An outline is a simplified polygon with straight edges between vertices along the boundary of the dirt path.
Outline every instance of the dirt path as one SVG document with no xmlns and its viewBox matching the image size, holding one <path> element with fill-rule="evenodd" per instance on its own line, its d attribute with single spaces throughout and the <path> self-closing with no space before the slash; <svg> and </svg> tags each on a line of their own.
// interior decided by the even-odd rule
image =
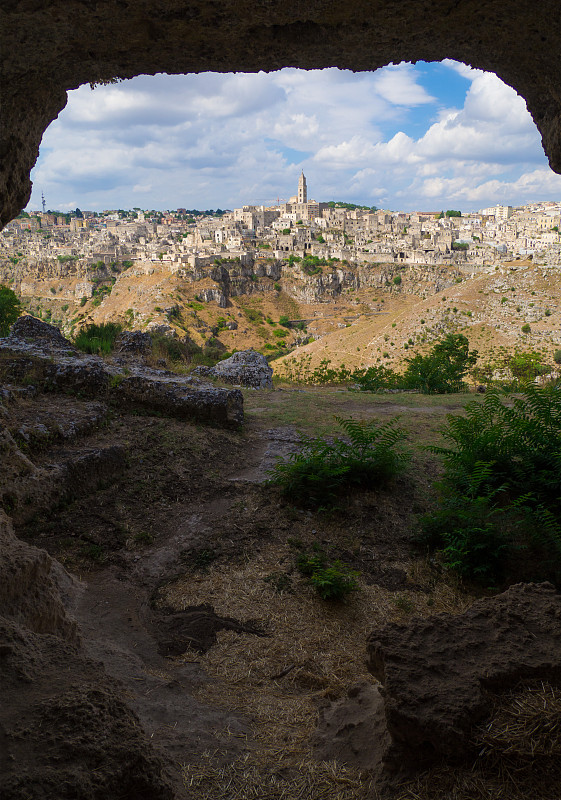
<svg viewBox="0 0 561 800">
<path fill-rule="evenodd" d="M 407 574 L 412 510 L 422 510 L 431 469 L 423 470 L 424 485 L 416 488 L 409 476 L 398 480 L 392 490 L 373 492 L 351 499 L 344 515 L 322 518 L 294 508 L 262 483 L 276 458 L 297 448 L 299 427 L 307 431 L 333 429 L 332 415 L 378 416 L 382 419 L 399 412 L 430 439 L 449 408 L 441 404 L 419 406 L 339 392 L 306 390 L 246 393 L 247 422 L 242 433 L 193 426 L 171 419 L 118 415 L 80 440 L 74 447 L 121 444 L 128 452 L 128 468 L 93 491 L 22 525 L 18 534 L 45 547 L 81 578 L 71 601 L 88 657 L 102 662 L 108 674 L 123 683 L 125 696 L 167 764 L 178 799 L 208 796 L 185 786 L 182 764 L 204 764 L 212 753 L 212 775 L 256 753 L 265 753 L 254 775 L 271 769 L 271 757 L 256 736 L 256 726 L 263 725 L 261 708 L 252 703 L 257 696 L 269 697 L 272 676 L 295 664 L 271 702 L 280 716 L 302 713 L 298 757 L 316 722 L 318 686 L 326 697 L 340 699 L 355 680 L 369 681 L 361 652 L 372 611 L 381 617 L 424 606 L 427 588 Z M 317 541 L 362 573 L 362 598 L 334 614 L 325 609 L 294 571 L 294 544 L 305 547 Z M 283 573 L 294 587 L 294 600 L 284 601 L 265 580 Z M 254 650 L 262 653 L 263 683 L 254 686 L 249 678 L 257 669 L 246 661 Z M 314 643 L 313 625 L 334 625 L 329 645 Z M 300 618 L 300 626 L 274 620 L 278 603 Z M 342 664 L 350 647 L 347 667 L 322 665 L 323 649 L 330 664 Z M 300 656 L 288 652 L 301 635 Z M 319 778 L 310 765 L 311 793 Z M 306 711 L 284 709 L 297 700 Z M 232 660 L 225 652 L 236 642 Z M 248 678 L 238 676 L 238 669 L 247 669 Z M 281 735 L 271 722 L 271 737 Z"/>
</svg>

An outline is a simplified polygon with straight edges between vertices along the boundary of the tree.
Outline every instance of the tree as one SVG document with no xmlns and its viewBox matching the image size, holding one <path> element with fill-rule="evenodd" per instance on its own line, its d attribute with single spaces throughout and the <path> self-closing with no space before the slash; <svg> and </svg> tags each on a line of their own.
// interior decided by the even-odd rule
<svg viewBox="0 0 561 800">
<path fill-rule="evenodd" d="M 464 387 L 463 378 L 470 368 L 474 366 L 477 360 L 478 354 L 476 350 L 469 351 L 469 341 L 463 334 L 450 334 L 441 341 L 437 343 L 427 355 L 418 354 L 411 358 L 405 359 L 408 365 L 404 375 L 404 382 L 406 387 L 426 393 L 451 393 L 461 391 Z"/>
<path fill-rule="evenodd" d="M 0 286 L 0 336 L 4 337 L 8 335 L 11 326 L 22 313 L 21 303 L 14 292 L 9 288 L 5 286 Z"/>
<path fill-rule="evenodd" d="M 460 217 L 462 216 L 461 211 L 457 210 L 447 210 L 446 213 L 446 217 L 450 218 L 451 217 Z"/>
</svg>

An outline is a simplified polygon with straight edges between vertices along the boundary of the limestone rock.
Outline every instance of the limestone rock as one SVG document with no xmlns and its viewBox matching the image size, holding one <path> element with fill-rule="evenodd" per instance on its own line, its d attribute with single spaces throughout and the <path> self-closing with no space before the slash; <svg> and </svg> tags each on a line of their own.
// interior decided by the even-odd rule
<svg viewBox="0 0 561 800">
<path fill-rule="evenodd" d="M 74 353 L 67 355 L 66 351 L 48 348 L 46 344 L 38 346 L 36 340 L 28 341 L 17 336 L 0 340 L 0 375 L 9 382 L 31 384 L 48 391 L 70 393 L 85 397 L 100 399 L 124 408 L 135 407 L 184 419 L 190 419 L 205 423 L 235 427 L 243 423 L 243 397 L 239 390 L 218 388 L 189 377 L 178 376 L 138 366 L 133 370 L 134 374 L 125 374 L 120 367 L 110 366 L 99 357 Z"/>
<path fill-rule="evenodd" d="M 273 371 L 264 356 L 252 350 L 236 352 L 230 357 L 217 363 L 214 367 L 197 367 L 192 374 L 214 378 L 231 384 L 244 386 L 256 389 L 272 389 L 272 377 Z"/>
<path fill-rule="evenodd" d="M 15 537 L 10 520 L 0 508 L 0 613 L 36 633 L 57 635 L 72 641 L 76 641 L 76 626 L 68 617 L 63 606 L 53 571 L 54 563 L 47 552 L 24 543 Z"/>
<path fill-rule="evenodd" d="M 188 379 L 161 378 L 145 377 L 140 374 L 123 378 L 112 390 L 112 398 L 115 403 L 130 408 L 135 406 L 182 419 L 194 419 L 200 422 L 235 427 L 243 423 L 243 396 L 239 390 L 220 389 L 212 386 L 195 387 Z"/>
<path fill-rule="evenodd" d="M 61 333 L 59 329 L 30 315 L 22 315 L 14 323 L 7 338 L 7 342 L 13 344 L 30 344 L 44 351 L 50 351 L 54 350 L 58 352 L 63 351 L 69 354 L 75 354 L 76 351 L 74 347 Z"/>
<path fill-rule="evenodd" d="M 355 768 L 373 770 L 380 766 L 389 742 L 385 720 L 383 699 L 378 686 L 363 681 L 349 689 L 348 696 L 330 703 L 320 710 L 318 727 L 313 737 L 313 742 L 317 756 L 326 761 L 335 761 Z"/>
<path fill-rule="evenodd" d="M 166 323 L 163 323 L 155 320 L 147 324 L 146 330 L 151 334 L 160 336 L 164 336 L 176 339 L 178 336 L 176 330 L 171 326 Z"/>
<path fill-rule="evenodd" d="M 122 331 L 115 340 L 114 351 L 115 355 L 122 355 L 143 356 L 147 355 L 151 352 L 152 344 L 152 340 L 149 333 L 140 331 Z"/>
<path fill-rule="evenodd" d="M 485 690 L 496 692 L 510 688 L 523 679 L 545 679 L 553 682 L 561 678 L 561 596 L 550 583 L 537 584 L 517 584 L 496 597 L 480 600 L 462 615 L 441 614 L 425 619 L 416 619 L 406 624 L 391 623 L 372 633 L 368 641 L 368 666 L 372 674 L 382 682 L 387 726 L 393 740 L 386 760 L 397 767 L 404 764 L 417 766 L 443 757 L 460 760 L 470 756 L 469 739 L 472 727 L 486 717 L 491 708 Z"/>
</svg>

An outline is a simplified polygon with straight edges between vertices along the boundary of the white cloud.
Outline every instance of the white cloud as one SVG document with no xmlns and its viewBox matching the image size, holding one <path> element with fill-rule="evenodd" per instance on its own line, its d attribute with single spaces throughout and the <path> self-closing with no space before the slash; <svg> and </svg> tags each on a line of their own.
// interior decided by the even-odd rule
<svg viewBox="0 0 561 800">
<path fill-rule="evenodd" d="M 481 70 L 477 69 L 463 63 L 450 59 L 443 59 L 442 64 L 461 75 L 463 77 L 469 80 L 474 80 L 478 76 L 479 76 L 485 73 Z"/>
<path fill-rule="evenodd" d="M 222 75 L 210 73 L 184 76 L 141 76 L 133 80 L 93 90 L 86 85 L 71 93 L 68 106 L 46 132 L 33 176 L 35 191 L 30 207 L 38 207 L 42 188 L 51 207 L 124 207 L 138 204 L 154 207 L 233 207 L 242 203 L 268 202 L 293 195 L 300 168 L 306 171 L 310 195 L 319 200 L 344 199 L 396 208 L 419 208 L 424 205 L 477 207 L 507 200 L 515 204 L 540 197 L 561 196 L 560 179 L 547 168 L 538 133 L 522 99 L 495 76 L 448 60 L 441 66 L 401 64 L 367 74 L 334 69 L 305 71 L 291 68 L 274 73 Z M 438 88 L 448 74 L 457 91 L 447 108 L 438 99 Z"/>
<path fill-rule="evenodd" d="M 407 63 L 392 65 L 376 72 L 373 84 L 376 92 L 389 103 L 411 107 L 435 102 L 435 98 L 428 94 L 426 90 L 417 82 L 417 76 L 412 65 Z"/>
</svg>

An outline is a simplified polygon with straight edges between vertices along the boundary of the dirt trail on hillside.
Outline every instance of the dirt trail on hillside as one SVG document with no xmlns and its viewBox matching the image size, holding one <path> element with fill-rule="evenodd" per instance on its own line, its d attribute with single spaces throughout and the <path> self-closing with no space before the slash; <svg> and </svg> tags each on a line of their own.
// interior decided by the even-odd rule
<svg viewBox="0 0 561 800">
<path fill-rule="evenodd" d="M 149 737 L 166 762 L 178 799 L 195 797 L 184 785 L 182 765 L 199 763 L 213 752 L 213 770 L 232 763 L 259 747 L 251 733 L 255 720 L 250 705 L 234 708 L 201 697 L 223 678 L 208 672 L 204 654 L 222 635 L 233 636 L 249 651 L 262 637 L 273 636 L 265 607 L 253 619 L 242 603 L 236 609 L 218 609 L 212 597 L 181 607 L 171 607 L 166 597 L 167 588 L 182 580 L 204 588 L 210 570 L 225 577 L 278 550 L 278 569 L 292 561 L 287 541 L 320 542 L 362 572 L 363 582 L 385 596 L 419 589 L 408 578 L 403 566 L 410 550 L 409 519 L 413 507 L 421 508 L 424 500 L 408 478 L 400 479 L 392 491 L 366 494 L 352 501 L 344 516 L 322 519 L 280 501 L 279 492 L 262 485 L 276 458 L 298 448 L 299 425 L 284 419 L 286 409 L 292 413 L 294 402 L 318 403 L 318 418 L 324 414 L 313 390 L 295 393 L 279 391 L 250 394 L 247 399 L 247 423 L 240 433 L 191 425 L 171 419 L 117 414 L 77 443 L 75 448 L 121 444 L 128 453 L 127 468 L 85 497 L 79 497 L 20 526 L 17 534 L 47 549 L 78 577 L 69 606 L 78 622 L 87 656 L 102 662 L 108 674 L 122 683 L 127 703 L 137 713 Z M 385 418 L 398 413 L 424 421 L 443 415 L 447 408 L 427 406 L 415 409 L 396 403 L 329 393 L 330 412 Z"/>
</svg>

